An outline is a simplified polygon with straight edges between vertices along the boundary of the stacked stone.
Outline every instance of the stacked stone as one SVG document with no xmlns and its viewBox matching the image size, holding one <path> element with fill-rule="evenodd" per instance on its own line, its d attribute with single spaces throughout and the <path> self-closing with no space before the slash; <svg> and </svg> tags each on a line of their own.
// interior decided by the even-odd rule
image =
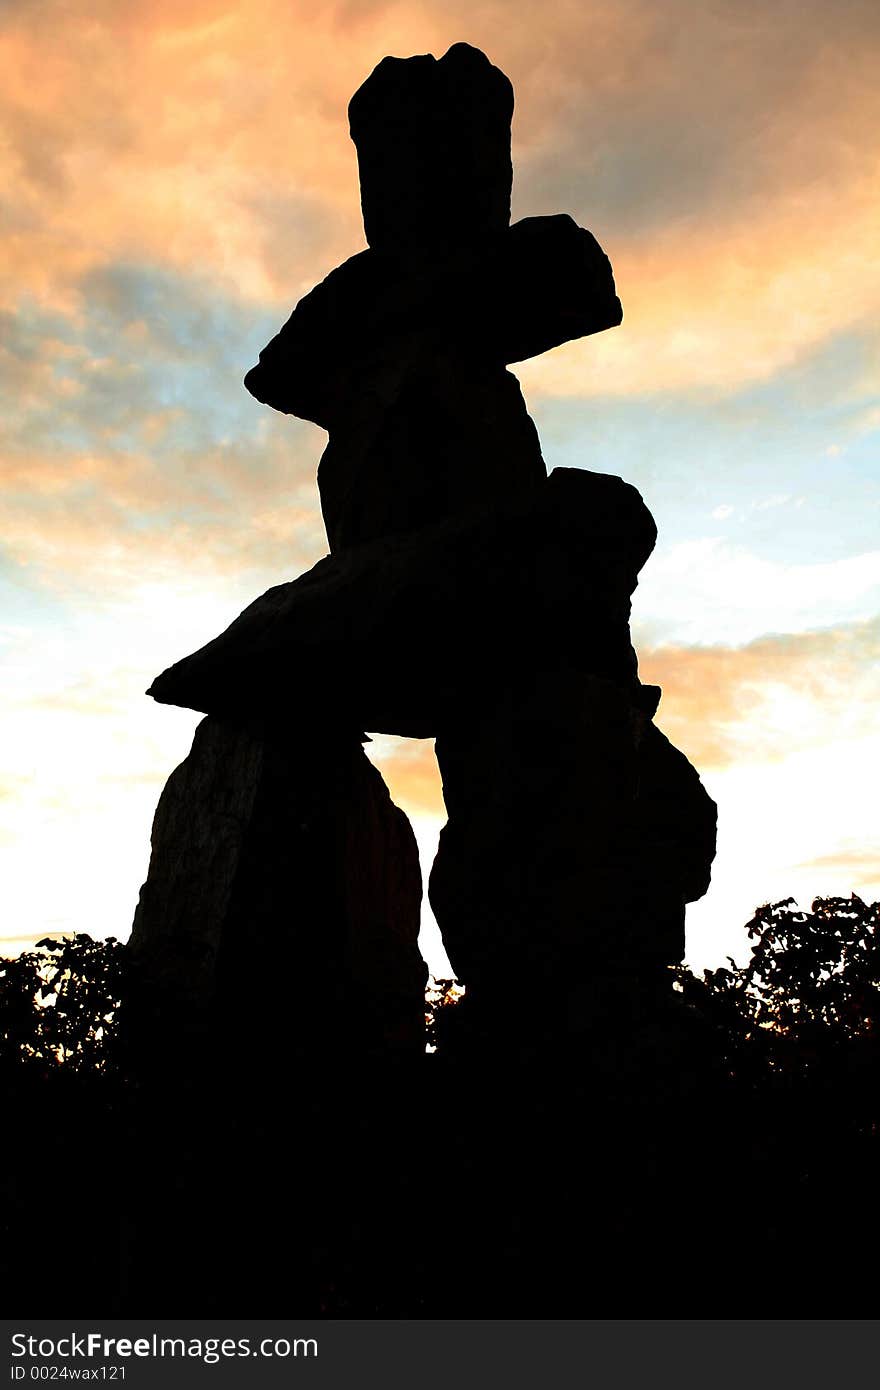
<svg viewBox="0 0 880 1390">
<path fill-rule="evenodd" d="M 220 637 L 160 675 L 150 690 L 155 699 L 209 713 L 187 764 L 173 777 L 157 815 L 154 855 L 132 938 L 141 951 L 173 958 L 187 932 L 200 944 L 216 992 L 219 963 L 283 938 L 294 971 L 308 968 L 318 982 L 307 1017 L 339 1013 L 341 997 L 370 996 L 373 1037 L 417 1038 L 424 970 L 415 946 L 417 903 L 412 835 L 351 742 L 360 728 L 436 739 L 448 816 L 430 883 L 430 898 L 451 960 L 487 1030 L 496 1026 L 512 989 L 529 989 L 542 1031 L 577 1033 L 604 986 L 631 997 L 682 956 L 685 903 L 705 893 L 714 849 L 715 809 L 693 769 L 652 724 L 660 691 L 640 684 L 629 632 L 630 598 L 657 534 L 637 491 L 617 478 L 571 468 L 546 473 L 536 432 L 508 365 L 622 321 L 610 265 L 595 239 L 565 215 L 510 222 L 510 82 L 476 49 L 459 43 L 443 57 L 385 58 L 350 103 L 368 249 L 346 262 L 301 301 L 245 381 L 256 398 L 330 431 L 317 476 L 331 553 L 307 574 L 258 598 Z M 295 925 L 302 904 L 297 825 L 319 805 L 320 872 L 309 892 L 309 943 Z M 195 913 L 182 912 L 234 823 L 221 889 Z M 368 911 L 344 906 L 344 882 L 370 882 Z M 302 754 L 317 724 L 322 758 Z M 320 919 L 321 884 L 335 908 Z"/>
</svg>

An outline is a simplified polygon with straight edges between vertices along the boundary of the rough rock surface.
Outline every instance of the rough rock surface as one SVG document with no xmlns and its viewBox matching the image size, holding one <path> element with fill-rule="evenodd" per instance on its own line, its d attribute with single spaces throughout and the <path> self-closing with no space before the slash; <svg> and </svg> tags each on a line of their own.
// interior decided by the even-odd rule
<svg viewBox="0 0 880 1390">
<path fill-rule="evenodd" d="M 417 947 L 422 883 L 417 848 L 411 828 L 353 734 L 309 728 L 307 737 L 264 720 L 236 723 L 207 718 L 198 727 L 190 754 L 169 778 L 155 814 L 150 870 L 136 912 L 130 945 L 154 984 L 156 1045 L 166 1033 L 177 1049 L 186 1035 L 194 1047 L 227 1045 L 233 1053 L 258 1054 L 281 1047 L 292 1056 L 298 1049 L 328 1057 L 355 1047 L 359 1053 L 423 1048 L 425 967 Z"/>
<path fill-rule="evenodd" d="M 430 55 L 384 59 L 354 95 L 349 106 L 350 133 L 357 149 L 365 230 L 370 247 L 390 247 L 396 252 L 459 241 L 470 242 L 508 225 L 512 179 L 510 129 L 514 102 L 511 81 L 477 49 L 459 42 L 439 60 Z"/>
<path fill-rule="evenodd" d="M 715 845 L 715 808 L 689 763 L 650 722 L 659 692 L 650 687 L 625 686 L 568 668 L 561 670 L 520 670 L 515 682 L 500 678 L 489 698 L 438 737 L 436 746 L 448 816 L 430 879 L 430 900 L 452 965 L 475 1004 L 497 1021 L 525 987 L 533 1026 L 575 1032 L 589 1024 L 591 981 L 604 980 L 607 988 L 631 990 L 640 975 L 663 979 L 664 968 L 680 961 L 684 952 L 685 904 L 705 893 Z"/>
<path fill-rule="evenodd" d="M 525 218 L 477 246 L 436 248 L 419 264 L 369 250 L 357 254 L 333 271 L 298 303 L 287 322 L 260 354 L 258 363 L 246 376 L 246 386 L 256 398 L 278 410 L 308 419 L 329 429 L 348 421 L 352 397 L 365 392 L 360 380 L 365 371 L 377 376 L 377 366 L 396 361 L 405 365 L 426 351 L 452 352 L 470 366 L 479 361 L 497 367 L 525 360 L 566 342 L 619 325 L 623 318 L 610 263 L 595 238 L 566 215 Z"/>
<path fill-rule="evenodd" d="M 438 735 L 447 722 L 479 718 L 501 670 L 516 684 L 535 666 L 591 672 L 630 687 L 636 680 L 636 662 L 629 635 L 630 596 L 657 536 L 654 523 L 637 490 L 617 478 L 573 469 L 556 469 L 532 498 L 512 500 L 382 545 L 366 546 L 326 558 L 301 578 L 271 590 L 247 608 L 226 632 L 158 677 L 149 691 L 157 700 L 214 713 L 250 715 L 271 707 L 306 720 L 329 710 L 350 726 L 419 737 Z"/>
</svg>

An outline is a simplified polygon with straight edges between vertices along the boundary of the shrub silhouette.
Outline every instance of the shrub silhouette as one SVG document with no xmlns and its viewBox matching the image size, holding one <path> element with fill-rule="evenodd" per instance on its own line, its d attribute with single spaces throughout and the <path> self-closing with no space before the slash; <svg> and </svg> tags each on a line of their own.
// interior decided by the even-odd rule
<svg viewBox="0 0 880 1390">
<path fill-rule="evenodd" d="M 799 909 L 792 898 L 759 907 L 746 930 L 754 945 L 747 965 L 705 971 L 701 979 L 684 969 L 677 971 L 677 985 L 687 1003 L 714 1026 L 729 1066 L 739 1076 L 781 1075 L 809 1077 L 876 1061 L 880 1004 L 880 903 L 868 904 L 855 895 L 814 899 L 809 912 Z"/>
<path fill-rule="evenodd" d="M 792 898 L 759 907 L 746 929 L 753 944 L 749 963 L 708 970 L 698 977 L 684 966 L 673 972 L 676 988 L 687 1007 L 711 1025 L 728 1065 L 739 1073 L 759 1066 L 770 1072 L 814 1068 L 842 1054 L 876 1049 L 880 1035 L 880 903 L 868 904 L 855 895 L 814 899 L 809 912 L 799 909 Z M 33 951 L 0 962 L 0 1063 L 39 1063 L 73 1072 L 106 1073 L 121 1067 L 125 1007 L 132 996 L 136 971 L 126 947 L 115 938 L 99 941 L 79 933 L 63 940 L 42 939 Z M 429 1049 L 443 1048 L 443 1015 L 456 1008 L 463 992 L 454 980 L 430 979 L 425 997 Z"/>
<path fill-rule="evenodd" d="M 99 942 L 84 933 L 60 940 L 42 939 L 34 950 L 8 960 L 0 960 L 0 1064 L 41 1064 L 43 1068 L 63 1067 L 67 1072 L 104 1073 L 119 1065 L 118 1040 L 121 1010 L 131 974 L 131 964 L 125 948 L 113 937 Z"/>
<path fill-rule="evenodd" d="M 302 1315 L 340 1317 L 619 1316 L 622 1307 L 668 1316 L 755 1310 L 741 1301 L 753 1284 L 754 1240 L 784 1255 L 786 1276 L 773 1298 L 775 1314 L 855 1315 L 852 1291 L 836 1272 L 854 1265 L 880 1234 L 876 1182 L 880 906 L 852 898 L 817 898 L 806 912 L 789 900 L 760 907 L 748 925 L 753 947 L 749 963 L 705 972 L 671 971 L 668 1050 L 642 1086 L 637 1068 L 615 1065 L 619 1036 L 609 1043 L 610 1066 L 594 1067 L 590 1056 L 508 1050 L 505 1042 L 529 1036 L 530 1010 L 527 980 L 505 1016 L 506 1035 L 487 1062 L 472 1062 L 460 989 L 451 981 L 432 981 L 426 998 L 431 1054 L 410 1067 L 382 1069 L 356 1056 L 335 1070 L 257 1050 L 243 1075 L 143 1080 L 126 1039 L 126 1018 L 138 992 L 135 965 L 125 945 L 78 935 L 0 963 L 0 1078 L 10 1138 L 0 1170 L 0 1281 L 14 1298 L 44 1301 L 52 1282 L 31 1220 L 64 1170 L 71 1197 L 63 1211 L 73 1245 L 85 1252 L 83 1296 L 118 1315 L 144 1315 L 161 1289 L 163 1316 Z M 670 1224 L 687 1210 L 714 1212 L 713 1237 L 693 1264 L 668 1280 Z M 450 1241 L 424 1233 L 425 1192 L 441 1203 L 458 1236 Z M 745 1197 L 753 1226 L 749 1242 L 735 1237 L 731 1203 Z M 847 1193 L 858 1194 L 858 1221 L 824 1219 Z M 271 1010 L 284 1010 L 283 993 L 270 999 Z"/>
</svg>

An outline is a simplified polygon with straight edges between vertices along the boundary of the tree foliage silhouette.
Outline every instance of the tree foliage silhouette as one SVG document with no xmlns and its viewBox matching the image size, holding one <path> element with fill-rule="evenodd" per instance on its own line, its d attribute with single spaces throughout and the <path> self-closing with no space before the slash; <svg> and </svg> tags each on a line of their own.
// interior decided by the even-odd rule
<svg viewBox="0 0 880 1390">
<path fill-rule="evenodd" d="M 687 1003 L 711 1021 L 722 1035 L 728 1063 L 739 1073 L 754 1070 L 803 1075 L 876 1059 L 880 1005 L 880 903 L 868 904 L 855 895 L 814 899 L 809 912 L 799 909 L 792 898 L 759 907 L 746 929 L 753 946 L 748 964 L 706 971 L 700 979 L 686 970 L 677 971 L 678 985 Z"/>
<path fill-rule="evenodd" d="M 880 905 L 853 898 L 817 898 L 806 912 L 789 900 L 760 907 L 748 925 L 753 950 L 748 964 L 695 974 L 679 969 L 671 997 L 669 1062 L 646 1072 L 659 1086 L 656 1096 L 624 1067 L 591 1068 L 589 1057 L 524 1059 L 507 1041 L 528 1036 L 531 1024 L 528 981 L 512 1000 L 491 1070 L 469 1060 L 466 1013 L 454 982 L 433 981 L 426 1003 L 432 1049 L 415 1072 L 335 1071 L 324 1076 L 316 1059 L 301 1066 L 258 1047 L 236 1089 L 224 1068 L 206 1095 L 200 1077 L 144 1081 L 126 1038 L 128 1016 L 137 1014 L 138 978 L 127 946 L 78 935 L 0 963 L 0 1078 L 11 1138 L 0 1173 L 6 1200 L 0 1276 L 12 1291 L 45 1289 L 42 1247 L 34 1243 L 30 1215 L 64 1167 L 76 1199 L 64 1209 L 91 1261 L 84 1286 L 120 1313 L 142 1310 L 142 1300 L 173 1277 L 168 1255 L 183 1230 L 191 1246 L 193 1211 L 204 1211 L 198 1267 L 208 1313 L 227 1308 L 235 1269 L 249 1271 L 240 1296 L 263 1310 L 295 1282 L 299 1306 L 320 1316 L 571 1315 L 618 1309 L 624 1291 L 656 1312 L 670 1210 L 708 1206 L 741 1184 L 753 1191 L 761 1237 L 786 1253 L 786 1289 L 799 1316 L 811 1298 L 836 1299 L 837 1270 L 880 1234 L 880 1215 L 872 1177 L 876 1170 Z M 751 1249 L 719 1240 L 688 1288 L 695 1307 L 705 1290 L 734 1300 L 751 1279 Z M 473 1255 L 464 1266 L 456 1242 L 424 1242 L 412 1218 L 426 1190 L 442 1192 Z M 269 1230 L 289 1211 L 288 1234 L 254 1260 L 252 1204 L 259 1190 Z M 859 1221 L 846 1229 L 815 1214 L 837 1208 L 845 1191 L 859 1192 Z M 594 1258 L 549 1284 L 539 1272 L 588 1244 Z M 246 1193 L 240 1231 L 221 1260 L 216 1241 L 229 1242 L 236 1184 Z M 416 1162 L 400 1164 L 414 1139 L 413 1098 L 416 1093 L 426 1136 Z M 262 1271 L 261 1292 L 252 1293 L 253 1270 Z M 192 1292 L 185 1280 L 175 1296 L 182 1303 Z M 267 1007 L 284 1011 L 283 991 Z"/>
<path fill-rule="evenodd" d="M 0 1063 L 42 1064 L 43 1068 L 63 1066 L 68 1072 L 99 1073 L 113 1069 L 119 1062 L 117 1042 L 122 1010 L 132 971 L 129 955 L 114 937 L 100 942 L 83 933 L 61 940 L 43 939 L 34 950 L 11 960 L 0 960 Z"/>
<path fill-rule="evenodd" d="M 746 929 L 753 946 L 749 963 L 708 970 L 698 977 L 684 967 L 675 972 L 676 985 L 686 1005 L 711 1023 L 731 1066 L 742 1072 L 757 1063 L 772 1071 L 814 1069 L 840 1055 L 876 1050 L 880 1036 L 880 903 L 868 904 L 855 895 L 814 899 L 809 912 L 799 909 L 792 898 L 759 907 Z M 39 1063 L 73 1072 L 106 1072 L 119 1066 L 125 1007 L 134 985 L 134 965 L 125 947 L 114 938 L 101 941 L 79 934 L 62 940 L 42 939 L 33 951 L 0 962 L 0 1063 Z M 429 1047 L 442 1049 L 441 1015 L 456 1006 L 462 992 L 453 980 L 431 980 L 426 997 Z"/>
</svg>

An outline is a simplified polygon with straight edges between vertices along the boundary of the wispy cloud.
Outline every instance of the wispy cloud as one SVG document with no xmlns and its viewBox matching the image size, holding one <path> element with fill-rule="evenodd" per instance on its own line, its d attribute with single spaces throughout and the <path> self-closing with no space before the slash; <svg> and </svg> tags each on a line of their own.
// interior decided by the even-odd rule
<svg viewBox="0 0 880 1390">
<path fill-rule="evenodd" d="M 880 619 L 822 630 L 763 637 L 743 646 L 668 646 L 640 649 L 641 679 L 660 685 L 664 691 L 657 719 L 663 728 L 700 768 L 728 767 L 738 763 L 776 763 L 796 752 L 842 740 L 865 737 L 876 731 L 876 712 L 880 698 Z"/>
<path fill-rule="evenodd" d="M 854 891 L 865 888 L 876 892 L 880 877 L 880 837 L 867 847 L 862 843 L 859 847 L 841 846 L 835 853 L 818 856 L 798 866 L 812 874 L 816 883 L 821 884 L 824 878 L 830 874 L 836 881 L 843 877 L 851 883 Z"/>
<path fill-rule="evenodd" d="M 608 243 L 620 280 L 629 331 L 561 350 L 525 371 L 532 389 L 576 394 L 701 385 L 722 389 L 778 371 L 829 334 L 877 314 L 877 156 L 865 139 L 880 117 L 875 71 L 879 35 L 870 7 L 853 0 L 836 6 L 833 36 L 824 6 L 809 0 L 796 9 L 741 3 L 697 11 L 683 0 L 658 8 L 642 0 L 543 7 L 539 19 L 526 3 L 330 4 L 259 0 L 245 7 L 136 1 L 81 10 L 49 1 L 43 5 L 8 5 L 3 38 L 5 117 L 10 136 L 6 185 L 12 211 L 5 240 L 6 285 L 74 310 L 86 271 L 121 261 L 199 270 L 226 290 L 263 302 L 290 302 L 360 242 L 355 161 L 344 116 L 350 93 L 385 52 L 439 51 L 466 35 L 509 71 L 516 87 L 517 212 L 571 210 Z"/>
<path fill-rule="evenodd" d="M 880 550 L 846 555 L 833 561 L 788 563 L 754 554 L 748 547 L 714 536 L 659 548 L 643 571 L 634 606 L 642 641 L 663 640 L 684 645 L 711 644 L 741 645 L 767 632 L 804 632 L 813 628 L 848 621 L 866 621 L 880 610 Z"/>
</svg>

